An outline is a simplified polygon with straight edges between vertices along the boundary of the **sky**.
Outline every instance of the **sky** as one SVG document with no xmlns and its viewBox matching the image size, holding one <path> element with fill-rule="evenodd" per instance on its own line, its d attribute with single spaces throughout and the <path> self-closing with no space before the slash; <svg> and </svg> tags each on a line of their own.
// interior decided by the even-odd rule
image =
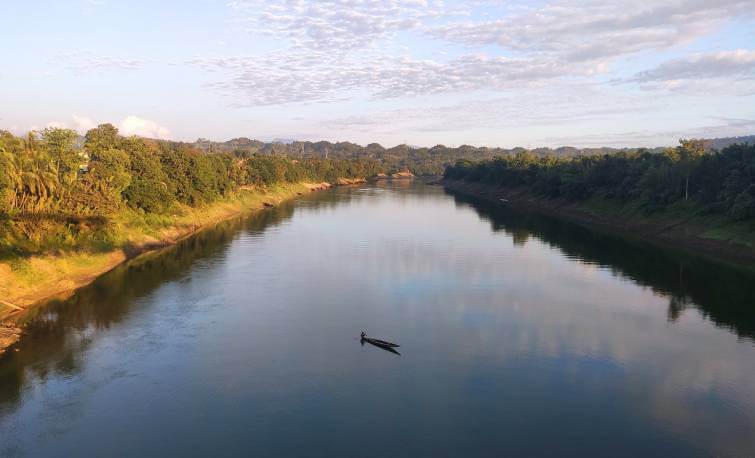
<svg viewBox="0 0 755 458">
<path fill-rule="evenodd" d="M 755 134 L 755 0 L 555 0 L 533 1 L 475 0 L 206 0 L 178 1 L 54 0 L 0 0 L 0 53 L 0 128 L 19 134 L 49 126 L 73 128 L 82 132 L 105 121 L 114 124 L 124 134 L 179 140 L 248 138 L 346 141 L 383 144 L 504 146 L 655 146 L 675 144 L 679 138 L 737 136 Z"/>
</svg>

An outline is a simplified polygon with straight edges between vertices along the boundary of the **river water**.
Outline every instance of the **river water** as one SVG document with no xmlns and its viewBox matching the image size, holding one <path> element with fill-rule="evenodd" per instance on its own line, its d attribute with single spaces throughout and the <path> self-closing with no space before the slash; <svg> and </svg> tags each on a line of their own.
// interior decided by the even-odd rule
<svg viewBox="0 0 755 458">
<path fill-rule="evenodd" d="M 25 319 L 29 329 L 17 348 L 0 359 L 0 456 L 549 456 L 755 456 L 755 276 L 751 272 L 573 225 L 448 194 L 441 187 L 398 182 L 377 186 L 339 189 L 315 194 L 255 215 L 224 223 L 163 252 L 125 264 L 66 300 L 53 301 Z M 400 356 L 359 341 L 360 331 L 400 344 Z"/>
</svg>

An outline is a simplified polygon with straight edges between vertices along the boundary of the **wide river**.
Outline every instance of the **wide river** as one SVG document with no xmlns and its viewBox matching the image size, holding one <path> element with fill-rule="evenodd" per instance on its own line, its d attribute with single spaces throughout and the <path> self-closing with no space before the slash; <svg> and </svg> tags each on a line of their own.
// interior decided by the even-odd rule
<svg viewBox="0 0 755 458">
<path fill-rule="evenodd" d="M 165 251 L 127 263 L 70 297 L 37 309 L 20 344 L 0 360 L 0 456 L 323 456 L 384 457 L 453 456 L 755 456 L 755 274 L 685 254 L 449 194 L 440 187 L 398 182 L 379 186 L 339 189 L 315 194 L 252 216 L 226 222 Z M 400 356 L 359 341 L 360 331 L 400 344 Z"/>
</svg>

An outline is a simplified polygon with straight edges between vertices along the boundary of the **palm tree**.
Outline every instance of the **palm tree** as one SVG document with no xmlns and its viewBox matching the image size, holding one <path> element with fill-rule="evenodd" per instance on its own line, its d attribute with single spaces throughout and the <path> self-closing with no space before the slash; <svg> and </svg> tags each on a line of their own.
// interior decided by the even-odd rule
<svg viewBox="0 0 755 458">
<path fill-rule="evenodd" d="M 23 184 L 23 170 L 22 159 L 19 155 L 3 150 L 0 153 L 0 161 L 2 161 L 8 187 L 5 198 L 8 210 L 12 211 L 20 208 L 20 197 L 22 196 Z"/>
<path fill-rule="evenodd" d="M 25 142 L 23 151 L 15 154 L 4 150 L 0 152 L 0 160 L 4 162 L 6 173 L 6 181 L 10 188 L 6 194 L 7 206 L 9 210 L 16 210 L 24 212 L 32 212 L 49 211 L 58 205 L 62 196 L 59 175 L 56 165 L 45 151 L 38 146 L 34 133 L 30 133 Z"/>
</svg>

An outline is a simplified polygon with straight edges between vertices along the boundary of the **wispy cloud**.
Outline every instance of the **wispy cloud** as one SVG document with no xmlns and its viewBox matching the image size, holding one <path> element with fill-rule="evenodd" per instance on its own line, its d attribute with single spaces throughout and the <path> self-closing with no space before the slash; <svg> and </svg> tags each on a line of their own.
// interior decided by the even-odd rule
<svg viewBox="0 0 755 458">
<path fill-rule="evenodd" d="M 504 49 L 527 54 L 547 54 L 558 59 L 581 60 L 604 59 L 647 50 L 663 49 L 698 38 L 729 19 L 741 16 L 751 16 L 755 14 L 755 2 L 751 0 L 721 0 L 713 2 L 704 0 L 686 0 L 671 2 L 664 0 L 623 0 L 611 2 L 567 0 L 548 4 L 540 8 L 493 20 L 452 23 L 429 28 L 428 32 L 436 37 L 473 46 L 486 45 L 497 45 Z"/>
<path fill-rule="evenodd" d="M 646 129 L 640 130 L 565 137 L 561 136 L 545 138 L 546 142 L 554 144 L 562 144 L 570 142 L 576 142 L 581 145 L 588 146 L 602 146 L 608 144 L 642 146 L 655 146 L 662 144 L 673 145 L 679 138 L 708 138 L 731 137 L 750 135 L 755 131 L 755 119 L 737 119 L 721 118 L 710 124 L 681 129 L 665 129 L 661 127 L 657 129 Z"/>
<path fill-rule="evenodd" d="M 234 10 L 245 15 L 245 21 L 250 31 L 266 34 L 277 38 L 288 39 L 296 46 L 312 49 L 327 49 L 331 51 L 341 51 L 367 47 L 398 32 L 417 29 L 421 27 L 425 21 L 445 14 L 446 10 L 442 1 L 426 0 L 328 0 L 316 1 L 294 0 L 238 0 L 230 3 Z"/>
<path fill-rule="evenodd" d="M 546 125 L 565 130 L 579 126 L 582 132 L 598 132 L 585 127 L 600 125 L 601 132 L 618 131 L 600 118 L 609 118 L 629 132 L 641 132 L 643 125 L 670 121 L 678 124 L 705 125 L 706 109 L 737 119 L 750 116 L 755 87 L 752 34 L 755 19 L 755 0 L 473 0 L 231 0 L 205 3 L 181 16 L 181 21 L 161 22 L 173 14 L 164 3 L 132 5 L 159 34 L 146 31 L 121 40 L 112 30 L 128 19 L 104 0 L 75 0 L 64 7 L 39 11 L 17 2 L 19 24 L 9 29 L 21 43 L 28 29 L 44 38 L 29 41 L 29 52 L 18 49 L 1 76 L 12 104 L 25 113 L 11 119 L 16 125 L 45 124 L 33 107 L 24 108 L 40 87 L 49 87 L 66 75 L 66 91 L 54 90 L 68 113 L 121 103 L 118 111 L 157 119 L 165 114 L 153 107 L 180 106 L 184 117 L 209 111 L 224 120 L 216 135 L 232 135 L 231 129 L 247 129 L 241 120 L 253 114 L 265 121 L 254 126 L 287 138 L 287 130 L 329 137 L 337 129 L 366 132 L 359 140 L 372 140 L 367 133 L 393 132 L 384 141 L 404 137 L 418 144 L 453 131 L 471 141 L 502 141 L 501 126 L 544 139 Z M 155 136 L 166 135 L 159 127 L 133 121 L 132 128 Z M 51 26 L 41 31 L 30 18 L 44 16 Z M 112 86 L 128 88 L 128 98 L 111 90 Z M 78 21 L 83 27 L 76 33 L 65 25 Z M 115 27 L 86 27 L 86 20 Z M 89 14 L 81 14 L 84 5 L 97 6 Z M 635 110 L 646 110 L 647 116 L 634 116 Z M 199 33 L 181 35 L 181 30 L 195 30 Z M 186 119 L 181 132 L 191 132 Z M 100 116 L 113 112 L 103 107 Z"/>
<path fill-rule="evenodd" d="M 63 53 L 59 55 L 55 58 L 55 63 L 70 71 L 79 74 L 110 71 L 126 71 L 137 70 L 143 67 L 147 62 L 145 59 L 117 57 L 97 54 L 92 51 L 82 50 L 76 50 Z"/>
<path fill-rule="evenodd" d="M 359 114 L 333 118 L 322 122 L 323 127 L 335 131 L 352 130 L 367 132 L 397 132 L 407 128 L 423 132 L 438 132 L 461 131 L 469 129 L 515 129 L 530 126 L 534 123 L 551 127 L 558 125 L 576 125 L 589 121 L 610 119 L 661 107 L 663 101 L 639 96 L 613 95 L 594 85 L 572 84 L 566 92 L 563 88 L 542 88 L 535 94 L 511 91 L 507 95 L 490 99 L 477 99 L 443 105 L 375 111 Z"/>
<path fill-rule="evenodd" d="M 618 84 L 639 84 L 642 89 L 654 91 L 660 90 L 682 92 L 690 94 L 743 96 L 755 94 L 755 51 L 745 50 L 736 50 L 693 55 L 664 62 L 653 68 L 640 72 L 629 78 L 613 81 Z"/>
<path fill-rule="evenodd" d="M 755 51 L 741 49 L 733 51 L 726 51 L 704 54 L 697 54 L 684 58 L 671 60 L 663 63 L 655 68 L 638 73 L 631 81 L 643 83 L 650 82 L 681 80 L 718 78 L 739 77 L 755 78 Z"/>
<path fill-rule="evenodd" d="M 231 72 L 231 79 L 212 83 L 211 87 L 235 99 L 238 106 L 272 105 L 299 102 L 331 102 L 350 97 L 357 93 L 366 94 L 375 99 L 386 99 L 434 94 L 454 93 L 484 90 L 500 90 L 537 85 L 542 81 L 561 77 L 565 75 L 591 75 L 601 71 L 601 67 L 580 63 L 572 65 L 555 62 L 480 55 L 467 55 L 445 61 L 415 59 L 408 57 L 365 55 L 356 58 L 330 55 L 324 52 L 300 51 L 289 51 L 254 57 L 203 58 L 199 57 L 186 60 L 187 64 L 210 70 Z"/>
<path fill-rule="evenodd" d="M 467 19 L 476 7 L 493 5 L 500 8 L 501 2 L 490 0 L 452 7 L 452 3 L 427 0 L 398 1 L 328 0 L 322 1 L 292 0 L 237 0 L 230 4 L 252 31 L 269 35 L 281 40 L 282 48 L 262 55 L 220 57 L 214 56 L 186 59 L 184 63 L 224 74 L 223 78 L 207 86 L 229 97 L 231 105 L 239 107 L 348 100 L 366 94 L 374 100 L 437 94 L 508 90 L 516 88 L 538 87 L 542 82 L 575 78 L 586 79 L 609 72 L 611 59 L 627 54 L 667 48 L 696 39 L 726 21 L 739 16 L 753 16 L 755 0 L 722 0 L 714 3 L 702 0 L 687 0 L 671 3 L 659 0 L 623 0 L 611 3 L 569 0 L 549 3 L 539 8 L 513 8 L 497 19 Z M 395 38 L 400 31 L 460 43 L 474 49 L 442 59 L 419 58 L 396 49 Z M 653 75 L 652 69 L 631 81 L 638 85 Z M 501 51 L 476 49 L 495 44 Z"/>
</svg>

